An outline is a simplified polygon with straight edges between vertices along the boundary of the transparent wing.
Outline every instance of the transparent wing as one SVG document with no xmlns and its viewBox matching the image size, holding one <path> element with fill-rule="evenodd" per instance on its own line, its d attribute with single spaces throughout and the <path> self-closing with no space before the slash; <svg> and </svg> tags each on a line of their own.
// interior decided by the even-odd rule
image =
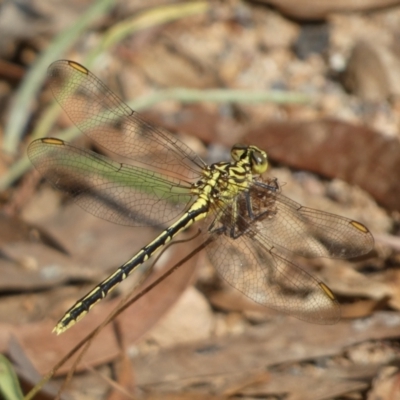
<svg viewBox="0 0 400 400">
<path fill-rule="evenodd" d="M 257 233 L 264 237 L 282 252 L 286 250 L 302 256 L 311 257 L 351 258 L 367 253 L 373 248 L 374 242 L 373 236 L 365 226 L 353 220 L 337 215 L 305 207 L 279 193 L 273 193 L 272 197 L 274 201 L 275 209 L 274 215 L 269 218 L 262 218 L 257 224 Z M 260 195 L 252 191 L 252 195 L 258 199 Z M 260 189 L 255 186 L 257 193 Z"/>
<path fill-rule="evenodd" d="M 264 237 L 259 235 L 253 229 L 248 229 L 246 233 L 236 238 L 231 237 L 218 231 L 214 232 L 215 240 L 206 248 L 210 259 L 222 277 L 231 285 L 256 302 L 263 305 L 288 314 L 305 321 L 323 324 L 332 324 L 338 321 L 340 317 L 340 309 L 338 303 L 329 288 L 283 256 L 277 253 L 274 245 Z"/>
<path fill-rule="evenodd" d="M 74 147 L 65 142 L 58 139 L 47 138 L 36 140 L 29 145 L 28 156 L 38 171 L 56 187 L 72 196 L 73 200 L 84 209 L 94 215 L 118 224 L 135 226 L 150 225 L 159 225 L 170 221 L 181 214 L 191 200 L 190 187 L 176 178 L 161 175 L 153 171 L 113 161 L 108 158 L 94 152 Z"/>
<path fill-rule="evenodd" d="M 65 60 L 60 60 L 51 64 L 48 70 L 49 83 L 54 96 L 73 122 L 82 132 L 102 146 L 119 155 L 147 165 L 176 174 L 184 179 L 195 179 L 205 165 L 201 158 L 183 143 L 165 131 L 156 128 L 141 120 L 135 112 L 120 99 L 95 76 L 84 67 L 77 63 Z"/>
</svg>

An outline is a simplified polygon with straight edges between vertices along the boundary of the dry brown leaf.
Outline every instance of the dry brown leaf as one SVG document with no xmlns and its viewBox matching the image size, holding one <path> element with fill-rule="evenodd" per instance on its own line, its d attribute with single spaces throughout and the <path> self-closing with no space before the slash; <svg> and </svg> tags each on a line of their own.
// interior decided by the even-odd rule
<svg viewBox="0 0 400 400">
<path fill-rule="evenodd" d="M 270 372 L 262 371 L 258 373 L 254 373 L 254 371 L 250 371 L 247 373 L 243 374 L 239 377 L 232 376 L 232 381 L 225 384 L 225 387 L 221 387 L 221 392 L 228 396 L 233 396 L 239 393 L 246 391 L 246 387 L 257 385 L 266 384 L 271 380 L 271 376 Z"/>
<path fill-rule="evenodd" d="M 323 277 L 334 292 L 343 296 L 364 297 L 376 300 L 381 300 L 392 295 L 392 289 L 387 283 L 379 281 L 379 277 L 376 279 L 365 275 L 355 270 L 350 263 L 342 260 L 325 260 L 325 263 L 330 264 L 330 268 L 324 268 L 323 273 Z"/>
<path fill-rule="evenodd" d="M 372 10 L 399 4 L 399 0 L 354 0 L 350 1 L 346 0 L 326 0 L 322 1 L 314 0 L 261 0 L 266 3 L 273 5 L 286 15 L 291 17 L 308 20 L 327 18 L 330 14 L 339 12 L 362 11 Z"/>
<path fill-rule="evenodd" d="M 37 323 L 25 324 L 20 326 L 14 333 L 15 337 L 26 356 L 38 372 L 42 375 L 50 371 L 57 361 L 69 352 L 71 348 L 87 335 L 94 327 L 84 320 L 80 322 L 80 329 L 70 330 L 61 336 L 57 336 L 51 332 L 54 326 L 54 321 L 44 321 Z M 105 327 L 98 337 L 94 340 L 84 357 L 82 362 L 78 367 L 78 371 L 86 369 L 85 365 L 94 366 L 111 361 L 118 355 L 119 350 L 112 327 L 110 325 Z M 68 372 L 72 364 L 71 360 L 59 370 L 57 374 L 64 374 Z M 96 315 L 95 310 L 91 311 Z M 101 319 L 97 318 L 98 322 Z"/>
<path fill-rule="evenodd" d="M 161 395 L 156 393 L 150 393 L 143 396 L 143 400 L 204 400 L 204 394 L 192 393 L 162 393 Z M 220 396 L 217 395 L 207 394 L 207 400 L 225 400 L 228 398 L 224 395 Z"/>
<path fill-rule="evenodd" d="M 400 271 L 397 269 L 391 269 L 389 270 L 388 270 L 384 277 L 384 282 L 390 287 L 392 292 L 390 297 L 389 300 L 389 305 L 395 309 L 400 311 Z"/>
<path fill-rule="evenodd" d="M 341 317 L 349 319 L 364 318 L 370 316 L 373 312 L 377 310 L 383 309 L 387 302 L 386 298 L 381 301 L 375 300 L 362 300 L 351 303 L 341 304 Z"/>
<path fill-rule="evenodd" d="M 114 389 L 111 394 L 107 398 L 107 400 L 126 400 L 128 396 L 132 396 L 132 400 L 134 398 L 135 390 L 135 385 L 134 372 L 129 358 L 127 352 L 125 348 L 121 348 L 121 356 L 119 361 L 115 367 L 117 377 L 116 382 L 112 382 Z"/>
<path fill-rule="evenodd" d="M 400 171 L 400 144 L 397 139 L 390 139 L 365 126 L 358 126 L 334 119 L 323 119 L 310 122 L 271 122 L 250 131 L 246 136 L 247 141 L 267 150 L 271 158 L 295 168 L 311 171 L 332 178 L 339 178 L 353 184 L 358 185 L 368 192 L 381 204 L 391 209 L 400 210 L 400 186 L 397 174 L 392 171 Z"/>
<path fill-rule="evenodd" d="M 261 384 L 255 385 L 241 392 L 241 396 L 265 396 L 280 395 L 286 399 L 295 400 L 311 399 L 316 400 L 326 400 L 342 396 L 350 392 L 364 390 L 368 388 L 368 384 L 367 380 L 373 376 L 378 367 L 374 366 L 354 365 L 350 367 L 343 366 L 339 368 L 321 366 L 313 368 L 292 367 L 293 372 L 271 372 L 270 379 L 266 384 Z"/>
<path fill-rule="evenodd" d="M 180 297 L 176 303 L 172 308 L 161 320 L 153 330 L 149 332 L 145 339 L 156 342 L 161 347 L 170 347 L 175 345 L 198 341 L 206 339 L 210 337 L 214 324 L 214 316 L 208 302 L 201 293 L 192 287 L 188 287 Z"/>
<path fill-rule="evenodd" d="M 400 398 L 400 377 L 399 368 L 396 366 L 384 366 L 379 372 L 379 373 L 373 381 L 372 388 L 368 393 L 367 400 L 378 400 L 382 399 L 399 400 Z"/>
<path fill-rule="evenodd" d="M 373 101 L 381 101 L 386 99 L 390 96 L 398 96 L 400 93 L 400 79 L 399 75 L 400 65 L 400 60 L 394 46 L 390 47 L 381 41 L 372 41 L 366 42 L 362 41 L 355 44 L 349 59 L 345 73 L 344 81 L 348 89 L 364 100 Z"/>
<path fill-rule="evenodd" d="M 335 325 L 329 326 L 314 325 L 301 322 L 291 318 L 281 318 L 272 323 L 247 329 L 244 334 L 237 337 L 228 337 L 218 338 L 176 348 L 163 350 L 155 354 L 140 356 L 133 359 L 137 376 L 138 385 L 168 392 L 179 387 L 183 390 L 189 385 L 204 384 L 205 390 L 209 388 L 204 382 L 208 376 L 216 380 L 232 374 L 240 374 L 251 370 L 258 371 L 271 365 L 333 355 L 341 352 L 353 344 L 369 340 L 375 340 L 398 336 L 400 324 L 400 313 L 377 313 L 365 320 L 351 321 L 342 321 Z M 175 377 L 171 382 L 170 376 Z"/>
<path fill-rule="evenodd" d="M 40 243 L 17 242 L 2 246 L 1 251 L 12 262 L 8 261 L 0 260 L 0 267 L 2 279 L 0 285 L 0 291 L 21 290 L 34 290 L 54 287 L 70 279 L 86 281 L 99 279 L 100 274 L 94 269 L 85 268 L 76 260 L 62 253 Z"/>
</svg>

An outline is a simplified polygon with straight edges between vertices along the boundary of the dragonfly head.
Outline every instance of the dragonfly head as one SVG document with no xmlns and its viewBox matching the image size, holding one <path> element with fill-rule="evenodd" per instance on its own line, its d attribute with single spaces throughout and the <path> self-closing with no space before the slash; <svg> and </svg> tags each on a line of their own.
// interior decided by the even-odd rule
<svg viewBox="0 0 400 400">
<path fill-rule="evenodd" d="M 233 160 L 237 162 L 242 161 L 247 161 L 250 165 L 252 174 L 262 174 L 267 170 L 268 166 L 268 161 L 266 152 L 262 150 L 255 146 L 249 146 L 241 144 L 235 144 L 231 150 L 231 156 Z"/>
</svg>

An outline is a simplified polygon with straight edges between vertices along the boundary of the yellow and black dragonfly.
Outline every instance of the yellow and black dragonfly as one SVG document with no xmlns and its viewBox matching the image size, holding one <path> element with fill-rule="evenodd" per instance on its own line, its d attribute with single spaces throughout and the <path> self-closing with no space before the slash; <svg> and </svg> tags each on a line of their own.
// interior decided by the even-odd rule
<svg viewBox="0 0 400 400">
<path fill-rule="evenodd" d="M 75 147 L 59 139 L 45 138 L 36 140 L 28 147 L 28 155 L 38 171 L 56 187 L 68 193 L 79 206 L 96 216 L 123 225 L 140 226 L 169 224 L 165 230 L 67 311 L 54 329 L 57 334 L 62 333 L 84 316 L 91 308 L 137 268 L 173 239 L 177 234 L 194 223 L 202 221 L 202 233 L 212 239 L 207 247 L 208 256 L 222 277 L 229 283 L 254 301 L 307 321 L 324 324 L 335 323 L 340 317 L 339 305 L 330 289 L 291 261 L 292 256 L 350 258 L 370 252 L 374 243 L 372 235 L 364 225 L 351 219 L 301 206 L 282 194 L 277 180 L 261 177 L 268 167 L 267 154 L 256 146 L 237 144 L 231 150 L 231 161 L 208 165 L 187 146 L 172 135 L 145 122 L 86 68 L 74 61 L 60 60 L 48 67 L 49 83 L 55 97 L 77 127 L 90 138 L 125 161 L 118 162 L 94 152 Z"/>
</svg>

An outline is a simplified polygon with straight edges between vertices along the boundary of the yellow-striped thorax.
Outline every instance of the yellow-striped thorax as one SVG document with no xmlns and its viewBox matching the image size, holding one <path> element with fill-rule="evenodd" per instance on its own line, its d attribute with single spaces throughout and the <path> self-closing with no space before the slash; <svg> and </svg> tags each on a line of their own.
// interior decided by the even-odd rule
<svg viewBox="0 0 400 400">
<path fill-rule="evenodd" d="M 239 193 L 249 188 L 254 178 L 260 175 L 266 171 L 268 167 L 268 161 L 266 152 L 253 145 L 249 146 L 241 144 L 237 144 L 232 147 L 231 152 L 232 161 L 228 162 L 221 162 L 212 164 L 203 170 L 203 178 L 196 182 L 192 187 L 192 193 L 197 195 L 206 202 L 216 203 L 220 200 L 226 201 L 234 198 Z"/>
</svg>

